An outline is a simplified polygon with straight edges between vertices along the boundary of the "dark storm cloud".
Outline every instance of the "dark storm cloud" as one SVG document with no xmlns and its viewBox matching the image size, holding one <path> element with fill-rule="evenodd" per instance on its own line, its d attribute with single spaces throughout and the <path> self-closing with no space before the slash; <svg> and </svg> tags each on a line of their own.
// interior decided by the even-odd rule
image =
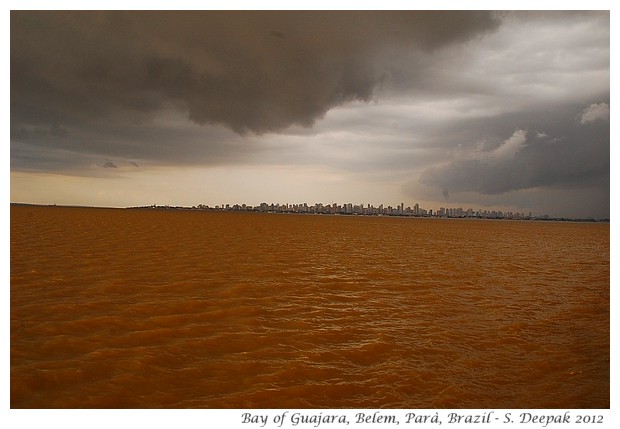
<svg viewBox="0 0 620 429">
<path fill-rule="evenodd" d="M 464 149 L 456 152 L 451 161 L 428 168 L 420 176 L 421 183 L 452 191 L 481 193 L 491 195 L 526 189 L 545 187 L 562 189 L 595 187 L 608 188 L 610 171 L 609 160 L 610 129 L 608 120 L 604 119 L 604 102 L 582 110 L 590 113 L 594 108 L 598 119 L 583 123 L 580 106 L 558 109 L 554 112 L 547 110 L 501 116 L 484 126 L 479 123 L 471 128 L 477 130 L 479 140 L 475 146 L 464 142 Z M 520 124 L 518 129 L 510 132 L 505 124 Z"/>
<path fill-rule="evenodd" d="M 432 50 L 448 44 L 461 42 L 494 29 L 499 23 L 491 12 L 197 12 L 11 12 L 11 90 L 12 124 L 18 127 L 24 123 L 55 121 L 61 123 L 79 118 L 83 121 L 109 120 L 119 114 L 143 121 L 145 113 L 154 112 L 167 103 L 179 103 L 186 108 L 190 119 L 200 124 L 222 124 L 240 133 L 278 131 L 293 125 L 310 126 L 331 108 L 351 100 L 368 100 L 386 75 L 385 65 L 376 62 L 377 55 L 385 48 Z"/>
</svg>

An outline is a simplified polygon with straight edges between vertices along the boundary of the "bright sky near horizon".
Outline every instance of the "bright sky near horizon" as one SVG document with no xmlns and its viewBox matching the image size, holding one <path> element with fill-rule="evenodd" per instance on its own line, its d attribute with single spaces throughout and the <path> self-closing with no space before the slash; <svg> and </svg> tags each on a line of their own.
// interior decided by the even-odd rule
<svg viewBox="0 0 620 429">
<path fill-rule="evenodd" d="M 608 11 L 491 11 L 305 12 L 144 12 L 24 12 L 11 12 L 11 96 L 10 129 L 11 202 L 116 206 L 153 204 L 292 203 L 419 204 L 425 208 L 454 207 L 499 209 L 557 216 L 609 218 L 610 206 L 610 15 Z"/>
</svg>

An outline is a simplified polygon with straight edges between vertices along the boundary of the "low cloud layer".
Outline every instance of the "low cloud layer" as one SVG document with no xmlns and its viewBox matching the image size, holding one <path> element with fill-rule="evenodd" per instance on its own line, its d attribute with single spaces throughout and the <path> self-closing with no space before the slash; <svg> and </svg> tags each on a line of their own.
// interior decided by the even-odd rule
<svg viewBox="0 0 620 429">
<path fill-rule="evenodd" d="M 575 119 L 577 111 L 575 106 L 572 113 L 570 108 L 555 112 L 538 112 L 538 118 L 522 116 L 520 121 L 532 130 L 518 129 L 505 139 L 497 143 L 486 141 L 454 153 L 450 161 L 430 167 L 421 174 L 420 182 L 426 185 L 462 192 L 474 192 L 490 195 L 543 187 L 554 188 L 568 188 L 609 187 L 609 121 L 601 119 L 595 124 L 587 124 Z"/>
</svg>

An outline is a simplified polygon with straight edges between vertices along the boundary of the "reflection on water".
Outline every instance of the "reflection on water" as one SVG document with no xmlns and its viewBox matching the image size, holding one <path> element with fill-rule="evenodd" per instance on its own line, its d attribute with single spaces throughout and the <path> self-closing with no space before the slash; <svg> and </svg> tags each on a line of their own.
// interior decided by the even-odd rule
<svg viewBox="0 0 620 429">
<path fill-rule="evenodd" d="M 609 408 L 609 327 L 609 224 L 387 218 L 11 206 L 11 407 L 257 408 Z"/>
</svg>

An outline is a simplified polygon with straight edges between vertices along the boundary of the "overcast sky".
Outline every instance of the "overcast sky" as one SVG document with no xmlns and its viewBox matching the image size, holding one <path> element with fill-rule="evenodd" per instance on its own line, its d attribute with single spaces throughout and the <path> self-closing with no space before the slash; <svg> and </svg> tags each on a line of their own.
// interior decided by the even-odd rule
<svg viewBox="0 0 620 429">
<path fill-rule="evenodd" d="M 157 204 L 179 205 L 274 202 L 291 203 L 419 204 L 424 208 L 454 207 L 510 210 L 557 216 L 610 217 L 610 12 L 498 12 L 476 11 L 320 12 L 47 12 L 11 12 L 10 46 L 11 87 L 10 130 L 11 202 L 122 206 Z"/>
</svg>

